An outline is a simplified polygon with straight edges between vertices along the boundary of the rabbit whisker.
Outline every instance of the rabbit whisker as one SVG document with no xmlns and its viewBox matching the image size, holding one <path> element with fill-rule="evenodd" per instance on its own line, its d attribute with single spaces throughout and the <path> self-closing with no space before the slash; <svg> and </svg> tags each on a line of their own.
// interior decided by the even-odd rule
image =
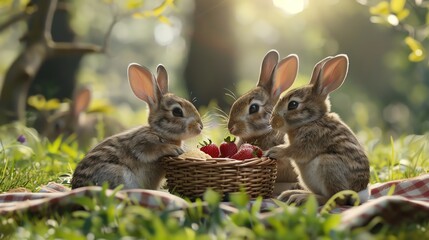
<svg viewBox="0 0 429 240">
<path fill-rule="evenodd" d="M 229 89 L 225 88 L 225 90 L 228 92 L 224 94 L 227 95 L 225 96 L 231 97 L 234 101 L 237 100 L 237 97 L 233 91 Z"/>
<path fill-rule="evenodd" d="M 213 108 L 216 110 L 217 114 L 218 114 L 226 118 L 230 117 L 229 116 L 228 113 L 225 112 L 225 111 L 218 107 Z"/>
<path fill-rule="evenodd" d="M 221 120 L 219 121 L 224 124 L 226 125 L 224 126 L 226 126 L 229 119 L 228 118 L 228 117 L 222 115 L 216 114 L 212 114 Z"/>
</svg>

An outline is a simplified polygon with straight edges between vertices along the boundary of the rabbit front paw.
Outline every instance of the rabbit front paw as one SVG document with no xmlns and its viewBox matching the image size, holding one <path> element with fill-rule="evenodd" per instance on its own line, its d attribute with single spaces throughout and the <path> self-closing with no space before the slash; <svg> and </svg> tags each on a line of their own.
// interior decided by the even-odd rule
<svg viewBox="0 0 429 240">
<path fill-rule="evenodd" d="M 294 204 L 297 206 L 299 206 L 303 204 L 307 201 L 308 197 L 311 193 L 307 191 L 303 190 L 287 190 L 280 194 L 278 198 L 277 199 L 281 201 L 285 202 L 288 204 Z"/>
<path fill-rule="evenodd" d="M 163 152 L 163 156 L 170 156 L 175 157 L 180 155 L 184 153 L 184 150 L 179 146 L 171 144 L 169 144 L 165 149 Z"/>
<path fill-rule="evenodd" d="M 270 158 L 279 160 L 284 158 L 284 150 L 285 148 L 281 145 L 279 145 L 271 148 L 265 152 L 265 156 Z"/>
</svg>

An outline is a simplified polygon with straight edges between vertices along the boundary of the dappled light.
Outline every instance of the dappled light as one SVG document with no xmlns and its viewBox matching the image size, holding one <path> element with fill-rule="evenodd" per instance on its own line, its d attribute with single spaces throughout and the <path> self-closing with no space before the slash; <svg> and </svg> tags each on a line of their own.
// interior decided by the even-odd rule
<svg viewBox="0 0 429 240">
<path fill-rule="evenodd" d="M 273 0 L 274 6 L 275 6 L 281 9 L 286 13 L 292 15 L 297 14 L 303 11 L 307 5 L 308 4 L 308 0 Z"/>
</svg>

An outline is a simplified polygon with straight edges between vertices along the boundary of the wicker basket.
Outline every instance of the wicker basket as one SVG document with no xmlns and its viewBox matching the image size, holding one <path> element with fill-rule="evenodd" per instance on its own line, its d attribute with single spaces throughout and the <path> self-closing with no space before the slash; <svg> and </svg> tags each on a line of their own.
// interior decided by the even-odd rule
<svg viewBox="0 0 429 240">
<path fill-rule="evenodd" d="M 242 187 L 252 199 L 260 196 L 266 198 L 271 197 L 274 187 L 277 171 L 277 166 L 276 161 L 265 157 L 248 159 L 243 161 L 221 158 L 217 158 L 204 160 L 191 158 L 165 157 L 163 163 L 166 171 L 167 185 L 170 192 L 171 192 L 190 199 L 201 198 L 206 190 L 210 188 L 222 194 L 223 199 L 227 199 L 230 193 L 239 192 Z"/>
</svg>

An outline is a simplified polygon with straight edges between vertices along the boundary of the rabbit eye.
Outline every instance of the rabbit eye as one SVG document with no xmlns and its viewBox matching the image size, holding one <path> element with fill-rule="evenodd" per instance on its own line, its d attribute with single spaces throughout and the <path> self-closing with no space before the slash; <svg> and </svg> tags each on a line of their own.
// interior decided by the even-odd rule
<svg viewBox="0 0 429 240">
<path fill-rule="evenodd" d="M 299 104 L 297 101 L 293 101 L 289 102 L 288 106 L 288 110 L 293 110 L 297 108 Z"/>
<path fill-rule="evenodd" d="M 259 111 L 259 105 L 257 104 L 252 104 L 251 106 L 250 104 L 249 110 L 249 114 L 251 114 L 255 113 Z"/>
<path fill-rule="evenodd" d="M 176 107 L 172 110 L 173 116 L 178 117 L 183 117 L 183 112 L 181 108 L 177 107 Z"/>
</svg>

